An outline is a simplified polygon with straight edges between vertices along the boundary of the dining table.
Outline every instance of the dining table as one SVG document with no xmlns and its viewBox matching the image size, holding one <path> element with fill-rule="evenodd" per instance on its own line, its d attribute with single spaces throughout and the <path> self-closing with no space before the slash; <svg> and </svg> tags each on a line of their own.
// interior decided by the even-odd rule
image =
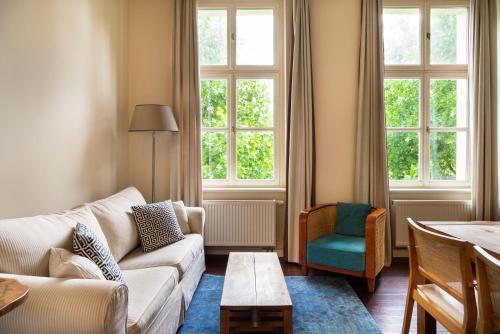
<svg viewBox="0 0 500 334">
<path fill-rule="evenodd" d="M 500 259 L 500 222 L 490 221 L 419 221 L 418 224 L 430 231 L 467 241 L 471 245 L 468 249 L 468 255 L 473 262 L 474 260 L 474 251 L 472 246 L 476 245 L 480 246 L 493 256 Z M 419 333 L 436 333 L 436 321 L 419 306 L 417 306 L 417 325 Z"/>
</svg>

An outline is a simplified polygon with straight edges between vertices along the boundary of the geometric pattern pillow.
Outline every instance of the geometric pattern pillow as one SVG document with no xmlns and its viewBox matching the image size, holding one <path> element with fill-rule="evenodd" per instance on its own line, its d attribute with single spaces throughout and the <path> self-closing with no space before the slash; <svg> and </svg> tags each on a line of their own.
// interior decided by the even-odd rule
<svg viewBox="0 0 500 334">
<path fill-rule="evenodd" d="M 75 254 L 85 257 L 93 261 L 101 270 L 104 276 L 108 280 L 118 281 L 121 282 L 125 282 L 124 276 L 122 274 L 118 265 L 114 259 L 109 249 L 89 228 L 78 222 L 73 234 L 73 250 Z"/>
<path fill-rule="evenodd" d="M 132 206 L 133 213 L 138 230 L 143 251 L 148 252 L 176 242 L 185 238 L 178 223 L 171 201 L 169 200 L 162 202 L 142 205 Z"/>
</svg>

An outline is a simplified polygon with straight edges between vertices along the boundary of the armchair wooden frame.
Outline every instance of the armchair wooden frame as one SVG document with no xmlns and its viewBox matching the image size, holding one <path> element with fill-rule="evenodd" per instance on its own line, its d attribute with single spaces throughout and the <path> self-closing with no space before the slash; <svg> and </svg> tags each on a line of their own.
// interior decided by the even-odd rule
<svg viewBox="0 0 500 334">
<path fill-rule="evenodd" d="M 384 266 L 385 248 L 385 229 L 386 209 L 382 208 L 373 208 L 370 214 L 367 216 L 365 226 L 365 241 L 366 245 L 365 262 L 365 271 L 353 271 L 340 268 L 336 268 L 309 262 L 307 260 L 307 242 L 314 240 L 322 236 L 335 232 L 336 216 L 336 204 L 325 204 L 319 206 L 303 210 L 300 215 L 299 224 L 299 262 L 302 268 L 302 274 L 307 275 L 310 268 L 328 271 L 353 276 L 366 278 L 369 292 L 375 292 L 375 279 Z"/>
<path fill-rule="evenodd" d="M 448 330 L 452 333 L 474 333 L 477 317 L 473 281 L 472 267 L 468 253 L 470 245 L 466 241 L 435 233 L 422 228 L 414 222 L 411 218 L 407 218 L 409 235 L 409 264 L 410 270 L 407 297 L 404 318 L 402 333 L 409 333 L 410 326 L 414 303 L 417 302 L 420 308 L 419 310 L 417 327 L 419 332 L 428 330 L 435 331 L 435 320 L 437 320 Z M 455 248 L 459 255 L 459 263 L 452 264 L 459 267 L 460 275 L 455 283 L 459 283 L 461 287 L 460 292 L 450 287 L 444 279 L 424 266 L 420 262 L 424 256 L 417 254 L 416 236 L 422 237 L 428 240 L 447 247 Z M 434 284 L 459 302 L 463 304 L 464 314 L 462 322 L 458 323 L 447 315 L 437 306 L 421 294 L 418 289 L 419 284 Z M 430 262 L 428 258 L 426 262 Z"/>
</svg>

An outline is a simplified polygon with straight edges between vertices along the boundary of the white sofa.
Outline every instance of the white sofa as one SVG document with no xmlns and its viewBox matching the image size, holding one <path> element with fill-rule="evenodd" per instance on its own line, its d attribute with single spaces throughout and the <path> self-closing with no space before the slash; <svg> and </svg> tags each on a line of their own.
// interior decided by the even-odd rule
<svg viewBox="0 0 500 334">
<path fill-rule="evenodd" d="M 0 318 L 0 333 L 33 333 L 42 334 L 73 333 L 175 333 L 184 320 L 184 315 L 205 268 L 205 260 L 203 244 L 204 212 L 202 208 L 187 208 L 190 232 L 183 241 L 143 254 L 130 206 L 145 203 L 143 196 L 134 188 L 128 188 L 105 199 L 83 205 L 78 208 L 62 213 L 24 218 L 0 220 L 0 277 L 14 278 L 30 287 L 29 295 L 25 303 Z M 82 279 L 49 278 L 49 251 L 52 246 L 72 250 L 72 231 L 78 222 L 84 223 L 105 238 L 126 279 L 126 284 L 111 281 Z"/>
</svg>

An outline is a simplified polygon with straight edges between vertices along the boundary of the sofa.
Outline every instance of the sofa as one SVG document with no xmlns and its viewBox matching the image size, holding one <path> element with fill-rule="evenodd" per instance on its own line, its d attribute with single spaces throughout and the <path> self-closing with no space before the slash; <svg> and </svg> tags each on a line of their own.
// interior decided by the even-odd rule
<svg viewBox="0 0 500 334">
<path fill-rule="evenodd" d="M 0 318 L 0 333 L 35 333 L 40 334 L 73 333 L 175 333 L 183 323 L 185 313 L 205 269 L 205 259 L 203 243 L 204 213 L 202 208 L 186 207 L 190 232 L 183 240 L 147 253 L 142 251 L 136 225 L 130 207 L 145 203 L 143 196 L 136 188 L 128 188 L 107 198 L 85 204 L 66 212 L 24 218 L 0 220 L 0 277 L 16 279 L 30 288 L 27 300 L 21 305 Z M 125 278 L 125 283 L 106 280 L 57 278 L 49 277 L 49 256 L 51 248 L 64 248 L 72 252 L 72 234 L 77 222 L 87 225 L 101 238 L 105 239 Z"/>
</svg>

